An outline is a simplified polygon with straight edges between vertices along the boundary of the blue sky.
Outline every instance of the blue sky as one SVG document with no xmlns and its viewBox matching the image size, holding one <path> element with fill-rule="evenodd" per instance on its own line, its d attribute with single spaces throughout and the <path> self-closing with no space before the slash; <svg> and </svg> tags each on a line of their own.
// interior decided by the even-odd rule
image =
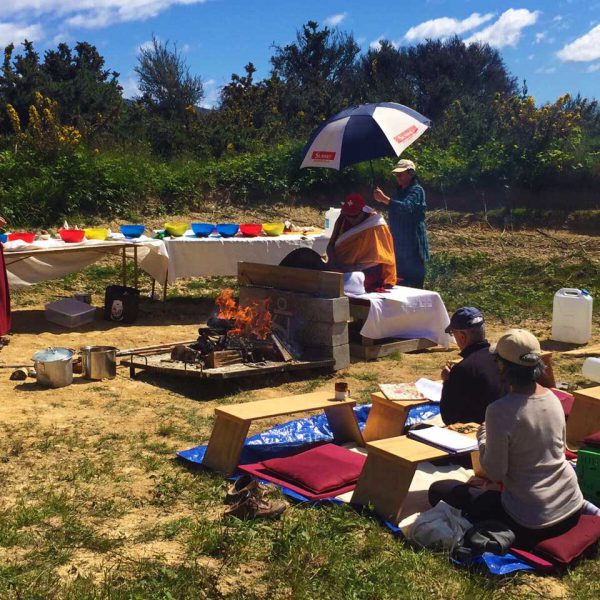
<svg viewBox="0 0 600 600">
<path fill-rule="evenodd" d="M 414 0 L 410 2 L 399 0 L 290 1 L 286 0 L 0 0 L 0 46 L 27 38 L 34 41 L 38 51 L 54 47 L 62 40 L 70 44 L 84 40 L 96 45 L 110 68 L 120 73 L 120 81 L 129 97 L 136 92 L 136 79 L 133 71 L 140 46 L 149 42 L 153 34 L 163 41 L 175 42 L 184 54 L 192 72 L 201 76 L 205 83 L 205 105 L 215 104 L 220 87 L 229 81 L 232 73 L 242 73 L 245 64 L 251 60 L 257 67 L 259 77 L 268 75 L 272 44 L 283 45 L 294 40 L 297 29 L 309 19 L 352 33 L 364 51 L 383 38 L 400 45 L 416 43 L 426 37 L 442 38 L 456 33 L 466 41 L 483 40 L 499 49 L 513 75 L 527 80 L 529 90 L 539 103 L 553 100 L 565 92 L 600 98 L 600 0 L 496 0 Z"/>
</svg>

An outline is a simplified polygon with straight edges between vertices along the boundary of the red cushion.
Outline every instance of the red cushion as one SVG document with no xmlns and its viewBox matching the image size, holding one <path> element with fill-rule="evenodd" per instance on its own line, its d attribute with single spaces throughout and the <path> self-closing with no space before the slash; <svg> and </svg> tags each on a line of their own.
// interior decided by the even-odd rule
<svg viewBox="0 0 600 600">
<path fill-rule="evenodd" d="M 550 389 L 556 396 L 559 400 L 562 406 L 565 416 L 568 417 L 571 411 L 574 401 L 574 396 L 564 391 L 553 388 Z"/>
<path fill-rule="evenodd" d="M 577 459 L 577 453 L 569 450 L 567 449 L 565 449 L 565 456 L 568 461 Z"/>
<path fill-rule="evenodd" d="M 555 565 L 540 557 L 530 552 L 515 548 L 511 548 L 510 551 L 512 554 L 521 559 L 535 568 L 535 569 L 545 571 L 549 571 L 555 568 Z"/>
<path fill-rule="evenodd" d="M 567 532 L 559 536 L 545 540 L 537 544 L 534 549 L 535 554 L 548 557 L 551 560 L 563 564 L 569 564 L 574 560 L 583 554 L 584 551 L 597 542 L 600 538 L 600 517 L 591 515 L 581 515 L 577 524 Z"/>
<path fill-rule="evenodd" d="M 366 457 L 358 453 L 350 451 L 334 444 L 325 444 L 289 457 L 264 460 L 263 465 L 268 471 L 281 478 L 316 494 L 321 494 L 339 488 L 357 481 L 364 464 Z"/>
<path fill-rule="evenodd" d="M 596 433 L 589 435 L 583 439 L 584 444 L 589 446 L 596 447 L 600 447 L 600 432 L 596 432 Z"/>
</svg>

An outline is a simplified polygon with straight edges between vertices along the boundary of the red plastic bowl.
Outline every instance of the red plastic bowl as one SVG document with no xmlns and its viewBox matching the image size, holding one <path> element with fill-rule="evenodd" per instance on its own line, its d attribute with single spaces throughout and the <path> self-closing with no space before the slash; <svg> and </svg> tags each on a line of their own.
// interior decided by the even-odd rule
<svg viewBox="0 0 600 600">
<path fill-rule="evenodd" d="M 27 243 L 33 243 L 35 239 L 36 235 L 35 233 L 23 232 L 13 232 L 8 235 L 8 240 L 11 241 L 17 240 L 21 240 Z"/>
<path fill-rule="evenodd" d="M 262 224 L 241 224 L 240 227 L 240 231 L 244 236 L 249 237 L 255 237 L 261 234 L 262 230 Z"/>
<path fill-rule="evenodd" d="M 82 242 L 85 236 L 85 230 L 62 229 L 59 230 L 59 234 L 63 241 L 70 243 L 77 243 Z"/>
</svg>

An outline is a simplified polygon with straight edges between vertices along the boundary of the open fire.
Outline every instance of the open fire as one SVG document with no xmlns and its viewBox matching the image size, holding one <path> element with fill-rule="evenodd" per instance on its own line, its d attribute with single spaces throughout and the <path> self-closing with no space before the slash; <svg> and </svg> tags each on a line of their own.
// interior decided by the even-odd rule
<svg viewBox="0 0 600 600">
<path fill-rule="evenodd" d="M 272 330 L 272 316 L 270 310 L 270 299 L 243 307 L 237 304 L 230 289 L 226 289 L 217 297 L 215 315 L 208 319 L 206 326 L 200 327 L 198 340 L 189 346 L 179 345 L 172 349 L 171 360 L 200 364 L 208 368 L 212 368 L 235 364 L 264 364 L 268 361 L 289 361 L 294 358 L 283 342 Z"/>
</svg>

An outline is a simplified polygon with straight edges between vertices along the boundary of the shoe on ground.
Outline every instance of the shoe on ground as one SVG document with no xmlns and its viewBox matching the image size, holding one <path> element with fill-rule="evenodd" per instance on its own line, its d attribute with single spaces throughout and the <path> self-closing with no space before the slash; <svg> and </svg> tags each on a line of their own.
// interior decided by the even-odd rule
<svg viewBox="0 0 600 600">
<path fill-rule="evenodd" d="M 286 509 L 288 505 L 284 502 L 275 500 L 267 501 L 259 496 L 254 494 L 248 490 L 244 490 L 240 501 L 224 512 L 224 516 L 233 516 L 240 519 L 273 518 L 278 518 Z"/>
<path fill-rule="evenodd" d="M 256 492 L 258 488 L 258 481 L 248 474 L 244 474 L 232 483 L 227 490 L 224 502 L 226 504 L 235 504 L 239 502 L 244 495 L 245 491 Z"/>
</svg>

